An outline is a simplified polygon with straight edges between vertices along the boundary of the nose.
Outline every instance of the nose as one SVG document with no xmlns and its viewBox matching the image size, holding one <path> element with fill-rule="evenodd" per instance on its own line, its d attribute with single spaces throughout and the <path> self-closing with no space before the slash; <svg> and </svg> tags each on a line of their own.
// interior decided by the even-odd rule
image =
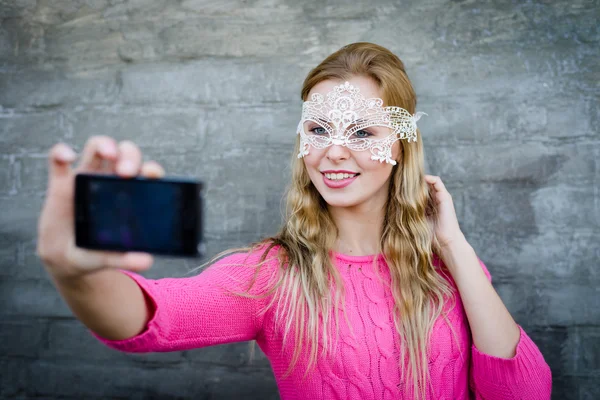
<svg viewBox="0 0 600 400">
<path fill-rule="evenodd" d="M 328 159 L 335 162 L 345 160 L 349 158 L 349 149 L 345 146 L 332 144 L 332 145 L 328 147 L 326 155 Z"/>
</svg>

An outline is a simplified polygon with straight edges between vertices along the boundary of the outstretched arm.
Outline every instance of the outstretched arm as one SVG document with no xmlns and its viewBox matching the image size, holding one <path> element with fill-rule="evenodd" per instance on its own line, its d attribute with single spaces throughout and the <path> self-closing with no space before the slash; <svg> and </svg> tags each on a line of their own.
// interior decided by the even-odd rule
<svg viewBox="0 0 600 400">
<path fill-rule="evenodd" d="M 183 278 L 165 278 L 156 280 L 144 278 L 139 274 L 123 271 L 140 289 L 147 299 L 148 311 L 148 320 L 142 331 L 135 336 L 119 340 L 110 340 L 93 331 L 90 332 L 108 346 L 118 350 L 130 352 L 159 352 L 183 350 L 233 342 L 254 340 L 262 328 L 262 310 L 268 301 L 266 297 L 254 298 L 239 296 L 233 292 L 245 292 L 253 278 L 256 265 L 261 254 L 257 254 L 236 253 L 220 259 L 196 276 Z M 264 264 L 250 293 L 256 295 L 264 292 L 277 270 L 277 261 L 272 254 L 268 254 L 271 261 Z"/>
</svg>

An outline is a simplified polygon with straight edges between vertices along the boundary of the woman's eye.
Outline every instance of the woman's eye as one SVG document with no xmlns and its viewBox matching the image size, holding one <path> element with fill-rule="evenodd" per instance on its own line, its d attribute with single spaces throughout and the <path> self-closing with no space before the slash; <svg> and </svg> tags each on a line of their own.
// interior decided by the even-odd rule
<svg viewBox="0 0 600 400">
<path fill-rule="evenodd" d="M 317 135 L 322 135 L 326 133 L 327 133 L 326 129 L 322 127 L 316 127 L 310 130 L 310 132 Z"/>
<path fill-rule="evenodd" d="M 363 130 L 358 130 L 360 131 L 356 131 L 355 134 L 358 138 L 366 138 L 372 135 L 367 131 Z"/>
</svg>

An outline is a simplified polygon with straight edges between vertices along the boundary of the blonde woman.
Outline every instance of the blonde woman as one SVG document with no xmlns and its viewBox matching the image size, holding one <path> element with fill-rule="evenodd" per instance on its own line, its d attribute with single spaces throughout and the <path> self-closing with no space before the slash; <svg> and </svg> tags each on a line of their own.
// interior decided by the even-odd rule
<svg viewBox="0 0 600 400">
<path fill-rule="evenodd" d="M 72 194 L 74 173 L 100 171 L 105 161 L 113 173 L 126 177 L 138 175 L 160 178 L 165 172 L 156 162 L 142 164 L 141 150 L 131 141 L 116 142 L 111 137 L 92 137 L 85 146 L 79 166 L 70 169 L 77 155 L 62 142 L 51 149 L 49 191 L 39 223 L 38 253 L 55 284 L 75 315 L 107 346 L 126 352 L 157 352 L 185 350 L 225 343 L 255 340 L 270 360 L 282 399 L 549 399 L 552 385 L 551 372 L 537 346 L 515 322 L 492 286 L 489 273 L 461 232 L 451 197 L 440 177 L 424 174 L 422 140 L 416 125 L 422 113 L 416 112 L 416 97 L 401 60 L 385 48 L 369 43 L 354 43 L 334 52 L 308 74 L 302 89 L 303 109 L 297 132 L 286 218 L 279 233 L 243 249 L 232 249 L 215 256 L 203 271 L 191 277 L 150 280 L 138 274 L 154 262 L 149 254 L 87 251 L 73 246 Z"/>
</svg>

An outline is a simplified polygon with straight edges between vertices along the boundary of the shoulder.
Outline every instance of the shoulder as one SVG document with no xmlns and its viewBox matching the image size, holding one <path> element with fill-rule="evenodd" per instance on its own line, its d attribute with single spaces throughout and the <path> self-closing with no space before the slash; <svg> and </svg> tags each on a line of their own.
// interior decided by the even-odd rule
<svg viewBox="0 0 600 400">
<path fill-rule="evenodd" d="M 259 287 L 265 287 L 277 277 L 283 253 L 282 253 L 279 245 L 262 244 L 243 249 L 233 249 L 227 250 L 218 254 L 205 266 L 200 274 L 207 278 L 211 277 L 231 284 L 235 283 L 246 287 L 250 284 Z"/>
<path fill-rule="evenodd" d="M 220 266 L 234 266 L 255 267 L 263 265 L 278 265 L 283 253 L 281 246 L 268 243 L 262 243 L 243 249 L 232 249 L 222 252 L 213 258 L 213 262 L 210 263 L 209 267 Z"/>
</svg>

